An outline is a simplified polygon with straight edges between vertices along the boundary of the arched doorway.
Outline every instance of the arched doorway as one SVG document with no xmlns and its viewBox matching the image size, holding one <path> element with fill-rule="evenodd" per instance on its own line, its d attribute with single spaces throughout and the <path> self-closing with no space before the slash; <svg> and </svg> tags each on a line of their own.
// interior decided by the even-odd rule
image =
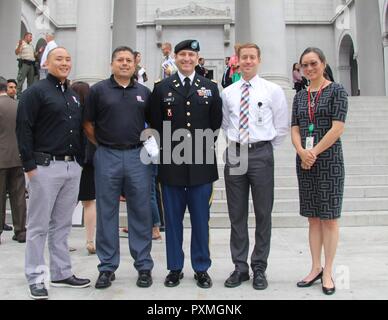
<svg viewBox="0 0 388 320">
<path fill-rule="evenodd" d="M 339 48 L 339 73 L 340 81 L 343 85 L 347 91 L 349 95 L 356 96 L 360 94 L 359 89 L 358 67 L 358 63 L 355 55 L 354 44 L 351 36 L 347 34 L 342 39 Z"/>
</svg>

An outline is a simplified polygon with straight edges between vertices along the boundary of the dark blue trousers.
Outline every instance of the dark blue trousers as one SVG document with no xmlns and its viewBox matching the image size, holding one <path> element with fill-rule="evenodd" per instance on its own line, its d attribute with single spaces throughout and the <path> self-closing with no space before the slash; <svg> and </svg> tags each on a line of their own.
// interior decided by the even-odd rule
<svg viewBox="0 0 388 320">
<path fill-rule="evenodd" d="M 94 158 L 95 173 L 97 216 L 96 249 L 100 263 L 98 267 L 99 271 L 115 271 L 119 266 L 120 259 L 119 236 L 119 199 L 123 190 L 125 195 L 127 204 L 128 232 L 128 242 L 131 255 L 134 260 L 134 266 L 138 271 L 153 270 L 153 261 L 150 254 L 152 246 L 152 218 L 150 197 L 151 191 L 151 167 L 142 163 L 140 159 L 140 149 L 132 150 L 114 150 L 99 145 Z"/>
<path fill-rule="evenodd" d="M 162 185 L 163 204 L 165 212 L 167 257 L 167 266 L 168 270 L 182 270 L 184 266 L 184 254 L 182 246 L 183 242 L 183 220 L 187 206 L 190 213 L 191 224 L 192 228 L 191 243 L 191 261 L 192 267 L 195 272 L 205 272 L 210 268 L 211 264 L 209 245 L 209 227 L 210 211 L 213 189 L 212 183 L 193 187 L 175 187 L 166 185 Z"/>
</svg>

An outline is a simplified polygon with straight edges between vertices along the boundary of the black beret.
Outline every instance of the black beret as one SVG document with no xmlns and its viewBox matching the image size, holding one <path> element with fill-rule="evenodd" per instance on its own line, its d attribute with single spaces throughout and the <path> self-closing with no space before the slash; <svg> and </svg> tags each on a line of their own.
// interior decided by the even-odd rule
<svg viewBox="0 0 388 320">
<path fill-rule="evenodd" d="M 175 54 L 176 54 L 183 50 L 188 50 L 196 52 L 199 52 L 200 50 L 200 46 L 198 41 L 196 40 L 184 40 L 176 45 L 174 50 Z"/>
</svg>

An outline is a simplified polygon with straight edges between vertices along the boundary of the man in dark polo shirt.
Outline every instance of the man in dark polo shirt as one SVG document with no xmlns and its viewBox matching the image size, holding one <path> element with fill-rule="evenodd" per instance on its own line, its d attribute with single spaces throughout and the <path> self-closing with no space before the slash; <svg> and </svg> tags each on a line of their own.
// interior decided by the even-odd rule
<svg viewBox="0 0 388 320">
<path fill-rule="evenodd" d="M 71 57 L 65 48 L 59 47 L 50 52 L 48 56 L 48 77 L 27 89 L 22 95 L 18 108 L 16 132 L 24 170 L 27 174 L 29 181 L 29 199 L 27 215 L 27 238 L 25 262 L 25 271 L 30 290 L 30 296 L 34 299 L 48 299 L 48 292 L 43 282 L 49 271 L 45 269 L 44 252 L 45 242 L 48 234 L 48 245 L 50 260 L 51 287 L 60 287 L 84 288 L 90 285 L 90 280 L 77 278 L 73 275 L 67 240 L 71 229 L 73 212 L 76 206 L 80 180 L 81 168 L 77 161 L 82 161 L 82 110 L 76 94 L 67 84 L 67 78 L 71 69 Z"/>
<path fill-rule="evenodd" d="M 115 272 L 119 266 L 120 257 L 119 248 L 119 198 L 123 191 L 127 202 L 128 238 L 130 252 L 134 260 L 134 265 L 138 273 L 137 286 L 144 288 L 152 286 L 151 271 L 153 267 L 153 261 L 150 254 L 152 245 L 152 220 L 150 196 L 151 192 L 151 167 L 142 163 L 140 159 L 141 143 L 140 136 L 145 127 L 145 112 L 151 91 L 132 80 L 135 69 L 134 53 L 129 47 L 119 47 L 113 51 L 111 64 L 112 74 L 111 78 L 100 82 L 92 87 L 86 103 L 84 115 L 84 129 L 90 141 L 98 146 L 94 159 L 97 211 L 96 249 L 100 262 L 98 269 L 100 273 L 96 285 L 97 289 L 107 288 L 115 278 Z"/>
</svg>

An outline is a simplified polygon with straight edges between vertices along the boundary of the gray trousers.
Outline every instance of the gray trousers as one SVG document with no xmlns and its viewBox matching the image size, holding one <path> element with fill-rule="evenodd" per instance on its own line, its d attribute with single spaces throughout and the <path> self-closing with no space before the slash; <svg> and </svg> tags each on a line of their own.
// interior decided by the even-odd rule
<svg viewBox="0 0 388 320">
<path fill-rule="evenodd" d="M 38 166 L 38 173 L 29 182 L 29 200 L 27 214 L 27 230 L 25 260 L 25 273 L 29 285 L 43 282 L 48 273 L 44 258 L 44 249 L 47 236 L 50 262 L 50 276 L 52 281 L 58 281 L 69 278 L 73 275 L 71 268 L 71 264 L 68 245 L 68 237 L 71 230 L 73 212 L 76 207 L 81 173 L 81 168 L 77 162 L 52 161 L 49 167 Z"/>
<path fill-rule="evenodd" d="M 6 195 L 8 191 L 11 208 L 12 216 L 12 222 L 14 227 L 14 231 L 15 235 L 19 235 L 20 233 L 25 232 L 26 216 L 25 184 L 24 172 L 22 167 L 13 167 L 15 168 L 0 169 L 0 234 L 2 233 L 4 225 L 5 220 L 6 208 Z"/>
<path fill-rule="evenodd" d="M 99 146 L 95 154 L 94 160 L 96 192 L 97 216 L 96 248 L 100 263 L 98 267 L 99 272 L 108 271 L 114 272 L 118 269 L 120 261 L 119 220 L 119 199 L 121 194 L 125 195 L 127 206 L 128 238 L 128 244 L 131 256 L 134 260 L 134 266 L 137 271 L 151 271 L 154 265 L 151 255 L 152 243 L 152 233 L 151 192 L 151 166 L 142 164 L 140 157 L 140 149 L 130 150 L 116 150 Z"/>
<path fill-rule="evenodd" d="M 27 87 L 29 87 L 34 83 L 35 79 L 35 72 L 34 65 L 23 63 L 20 68 L 18 72 L 17 81 L 18 82 L 17 87 L 17 97 L 20 99 L 21 94 L 23 89 L 23 85 L 26 79 L 27 79 Z"/>
<path fill-rule="evenodd" d="M 271 143 L 267 143 L 257 148 L 248 150 L 248 161 L 247 172 L 239 175 L 231 175 L 231 169 L 236 166 L 229 156 L 227 159 L 224 173 L 226 189 L 228 208 L 231 225 L 231 233 L 230 246 L 232 258 L 236 270 L 243 272 L 249 272 L 249 267 L 247 261 L 249 250 L 248 217 L 249 199 L 249 190 L 252 189 L 252 195 L 256 220 L 255 239 L 255 245 L 251 257 L 251 267 L 253 271 L 260 271 L 265 272 L 270 249 L 271 232 L 272 224 L 272 213 L 274 197 L 274 163 L 273 148 Z"/>
</svg>

